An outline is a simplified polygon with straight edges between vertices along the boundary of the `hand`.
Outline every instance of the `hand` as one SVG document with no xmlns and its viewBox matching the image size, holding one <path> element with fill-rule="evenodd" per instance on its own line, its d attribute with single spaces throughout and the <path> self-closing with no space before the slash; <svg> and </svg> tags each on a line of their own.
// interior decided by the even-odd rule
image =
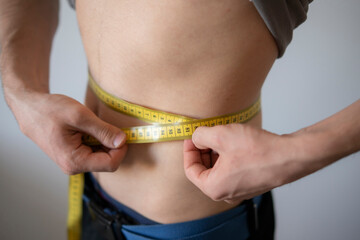
<svg viewBox="0 0 360 240">
<path fill-rule="evenodd" d="M 300 177 L 301 165 L 296 164 L 292 159 L 294 146 L 293 141 L 290 141 L 291 137 L 287 135 L 280 136 L 264 130 L 241 124 L 232 124 L 228 125 L 211 127 L 201 127 L 197 128 L 193 135 L 192 140 L 186 140 L 184 143 L 184 165 L 186 176 L 192 182 L 214 201 L 225 201 L 229 203 L 233 203 L 254 197 L 270 190 L 285 183 L 291 179 L 294 180 Z"/>
<path fill-rule="evenodd" d="M 74 174 L 91 171 L 115 171 L 126 154 L 127 145 L 125 145 L 126 135 L 119 129 L 101 120 L 89 109 L 73 99 L 63 95 L 42 93 L 40 94 L 31 94 L 31 96 L 24 95 L 23 99 L 19 100 L 12 108 L 23 133 L 33 140 L 66 174 Z M 82 144 L 82 135 L 86 133 L 96 138 L 103 144 L 102 148 L 94 150 L 90 147 Z"/>
</svg>

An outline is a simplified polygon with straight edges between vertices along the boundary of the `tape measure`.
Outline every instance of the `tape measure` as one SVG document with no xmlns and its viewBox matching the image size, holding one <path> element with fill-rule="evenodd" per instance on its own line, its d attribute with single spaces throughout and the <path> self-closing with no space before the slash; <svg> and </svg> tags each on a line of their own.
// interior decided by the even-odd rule
<svg viewBox="0 0 360 240">
<path fill-rule="evenodd" d="M 82 209 L 82 198 L 84 186 L 84 174 L 78 174 L 70 176 L 69 181 L 68 204 L 68 211 L 67 228 L 67 232 L 68 240 L 81 240 L 81 231 Z"/>
<path fill-rule="evenodd" d="M 233 123 L 243 123 L 249 121 L 260 111 L 261 105 L 260 97 L 256 102 L 249 107 L 238 112 L 205 119 L 195 119 L 179 115 L 152 109 L 137 105 L 118 98 L 103 90 L 95 81 L 89 73 L 89 86 L 95 94 L 102 102 L 115 111 L 128 115 L 152 124 L 152 125 L 127 128 L 121 128 L 127 137 L 127 143 L 146 143 L 168 141 L 182 140 L 190 138 L 197 127 L 202 126 L 210 126 L 223 125 Z M 99 145 L 100 143 L 96 139 L 87 135 L 83 137 L 83 141 L 88 145 Z"/>
<path fill-rule="evenodd" d="M 112 95 L 101 88 L 95 81 L 89 72 L 89 85 L 92 90 L 99 99 L 101 101 L 113 110 L 136 118 L 152 124 L 152 125 L 127 128 L 122 128 L 127 137 L 126 143 L 146 143 L 168 141 L 182 140 L 190 138 L 197 127 L 202 126 L 210 126 L 223 125 L 233 123 L 245 123 L 254 117 L 261 110 L 261 101 L 259 97 L 254 104 L 247 108 L 238 112 L 205 119 L 195 119 L 183 116 L 165 112 L 148 108 L 131 103 Z M 68 240 L 81 240 L 82 198 L 84 184 L 84 174 L 70 176 L 69 187 L 69 206 L 67 226 L 68 232 Z M 100 142 L 93 137 L 87 135 L 83 137 L 83 142 L 88 145 L 100 145 Z"/>
</svg>

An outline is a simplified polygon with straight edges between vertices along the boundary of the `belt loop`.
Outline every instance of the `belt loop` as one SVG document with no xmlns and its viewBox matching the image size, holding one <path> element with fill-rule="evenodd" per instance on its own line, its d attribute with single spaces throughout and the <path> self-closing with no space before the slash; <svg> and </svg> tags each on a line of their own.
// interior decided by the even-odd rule
<svg viewBox="0 0 360 240">
<path fill-rule="evenodd" d="M 123 224 L 120 219 L 120 221 L 119 222 L 120 217 L 118 216 L 117 215 L 112 225 L 112 232 L 115 237 L 118 237 L 115 239 L 120 240 L 126 240 L 126 239 L 122 232 L 122 224 Z"/>
<path fill-rule="evenodd" d="M 121 230 L 122 228 L 122 223 L 123 219 L 119 214 L 113 215 L 108 214 L 101 208 L 95 203 L 93 201 L 89 201 L 87 205 L 94 222 L 96 223 L 98 229 L 103 232 L 106 237 L 106 240 L 126 240 L 126 239 L 123 235 Z"/>
</svg>

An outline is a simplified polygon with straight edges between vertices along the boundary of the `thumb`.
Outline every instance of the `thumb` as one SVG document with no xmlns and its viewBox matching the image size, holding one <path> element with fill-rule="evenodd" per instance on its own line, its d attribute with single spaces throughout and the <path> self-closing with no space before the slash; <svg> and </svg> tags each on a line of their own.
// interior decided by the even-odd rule
<svg viewBox="0 0 360 240">
<path fill-rule="evenodd" d="M 201 126 L 196 129 L 192 136 L 192 140 L 195 146 L 199 149 L 211 149 L 217 151 L 215 152 L 220 152 L 221 148 L 221 139 L 220 137 L 222 133 L 222 127 L 224 126 L 207 127 Z"/>
<path fill-rule="evenodd" d="M 113 149 L 114 148 L 119 148 L 123 146 L 125 144 L 126 140 L 126 134 L 120 129 L 106 122 L 105 122 L 96 116 L 95 115 L 90 117 L 90 119 L 88 119 L 87 123 L 81 126 L 81 130 L 97 139 L 100 143 L 106 147 Z"/>
</svg>

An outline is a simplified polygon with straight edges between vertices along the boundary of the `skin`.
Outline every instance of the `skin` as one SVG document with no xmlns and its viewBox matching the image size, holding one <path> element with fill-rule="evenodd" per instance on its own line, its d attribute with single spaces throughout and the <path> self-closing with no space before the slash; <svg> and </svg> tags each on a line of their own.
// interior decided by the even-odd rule
<svg viewBox="0 0 360 240">
<path fill-rule="evenodd" d="M 360 150 L 360 99 L 347 108 L 320 122 L 290 134 L 280 135 L 274 134 L 264 130 L 245 125 L 233 124 L 225 126 L 217 126 L 212 128 L 200 127 L 193 133 L 192 140 L 184 141 L 184 167 L 187 177 L 208 196 L 216 201 L 236 202 L 240 199 L 248 199 L 308 175 L 348 155 Z M 211 159 L 212 165 L 208 164 Z"/>
<path fill-rule="evenodd" d="M 277 49 L 274 41 L 251 2 L 245 1 L 162 1 L 155 4 L 148 1 L 84 1 L 78 0 L 76 8 L 79 26 L 91 73 L 100 86 L 114 95 L 134 103 L 195 118 L 204 118 L 238 111 L 249 106 L 257 99 L 266 76 L 277 56 Z M 183 141 L 135 145 L 124 145 L 123 138 L 116 147 L 112 144 L 121 132 L 120 128 L 146 124 L 138 120 L 112 111 L 96 99 L 91 91 L 87 92 L 85 106 L 65 96 L 50 94 L 48 88 L 48 64 L 52 38 L 56 29 L 58 8 L 57 1 L 10 1 L 1 0 L 1 18 L 2 72 L 5 97 L 23 132 L 41 147 L 44 152 L 67 174 L 91 171 L 105 190 L 114 198 L 149 218 L 162 223 L 171 223 L 196 219 L 216 214 L 235 207 L 238 203 L 230 204 L 211 200 L 187 179 L 183 167 Z M 80 143 L 82 133 L 89 133 L 100 140 L 106 148 L 94 150 Z M 261 128 L 261 114 L 246 124 Z"/>
<path fill-rule="evenodd" d="M 217 149 L 200 140 L 198 145 L 183 141 L 135 145 L 126 145 L 120 128 L 146 124 L 141 121 L 115 112 L 105 106 L 88 89 L 84 105 L 68 97 L 49 93 L 48 80 L 49 58 L 52 40 L 58 21 L 58 2 L 54 0 L 0 0 L 0 20 L 1 68 L 5 97 L 19 124 L 21 130 L 39 146 L 67 175 L 91 171 L 104 189 L 114 198 L 149 218 L 162 223 L 170 223 L 196 219 L 212 215 L 233 208 L 248 196 L 283 183 L 270 172 L 267 180 L 275 180 L 274 184 L 259 180 L 258 185 L 246 188 L 247 193 L 232 199 L 225 197 L 226 193 L 215 194 L 197 183 L 199 151 L 195 146 L 206 149 L 199 153 L 207 154 L 210 148 Z M 260 94 L 262 85 L 278 53 L 273 39 L 251 2 L 231 0 L 221 1 L 160 1 L 156 3 L 145 1 L 112 1 L 78 0 L 76 8 L 79 26 L 91 73 L 102 88 L 116 96 L 137 104 L 195 118 L 205 118 L 233 112 L 246 108 L 254 102 Z M 248 137 L 253 137 L 256 144 L 265 144 L 264 149 L 270 149 L 277 136 L 261 130 L 261 113 L 242 127 L 246 127 Z M 83 133 L 91 134 L 105 146 L 101 149 L 91 149 L 80 142 Z M 248 168 L 263 171 L 267 168 L 276 172 L 276 163 L 262 166 L 260 161 L 253 166 L 248 159 Z M 218 149 L 219 159 L 212 153 L 215 164 L 215 170 L 225 155 L 222 149 Z M 229 175 L 224 174 L 222 183 L 239 174 L 234 171 Z M 242 153 L 251 157 L 253 152 L 250 147 Z M 240 184 L 231 185 L 230 193 L 234 193 Z M 286 148 L 294 141 L 280 141 Z M 224 197 L 230 204 L 223 201 L 213 201 L 207 194 L 216 200 Z M 229 132 L 223 128 L 226 139 L 231 139 Z M 187 177 L 201 188 L 196 187 Z M 206 168 L 213 166 L 207 163 Z M 184 157 L 186 165 L 183 169 Z M 258 186 L 266 182 L 266 186 Z"/>
<path fill-rule="evenodd" d="M 194 2 L 174 1 L 151 4 L 147 2 L 115 1 L 101 4 L 97 1 L 84 1 L 78 0 L 76 8 L 77 16 L 81 34 L 91 73 L 100 86 L 110 93 L 131 102 L 152 108 L 196 118 L 204 118 L 238 111 L 249 106 L 257 99 L 266 76 L 277 56 L 277 49 L 273 39 L 252 4 L 247 1 L 205 1 L 198 5 Z M 207 197 L 186 178 L 183 167 L 183 141 L 150 144 L 128 145 L 128 150 L 118 169 L 112 174 L 102 172 L 94 173 L 101 186 L 114 198 L 150 218 L 162 223 L 169 223 L 196 219 L 212 215 L 234 207 L 242 200 L 230 205 L 224 202 L 216 202 Z M 88 90 L 86 104 L 101 119 L 119 128 L 147 124 L 139 120 L 116 113 L 97 100 Z M 261 128 L 261 114 L 246 124 Z M 169 12 L 176 10 L 179 14 L 175 15 Z"/>
<path fill-rule="evenodd" d="M 52 40 L 58 23 L 58 2 L 41 0 L 35 1 L 0 1 L 0 36 L 1 48 L 0 63 L 5 99 L 12 110 L 22 132 L 34 141 L 52 160 L 56 162 L 65 173 L 72 174 L 93 170 L 102 171 L 110 171 L 117 167 L 126 150 L 124 145 L 125 135 L 118 129 L 96 117 L 94 113 L 75 100 L 63 95 L 49 94 L 49 85 L 48 81 L 50 52 Z M 90 148 L 81 144 L 81 136 L 80 131 L 90 133 L 98 137 L 102 144 L 111 149 L 101 152 L 95 152 Z"/>
</svg>

